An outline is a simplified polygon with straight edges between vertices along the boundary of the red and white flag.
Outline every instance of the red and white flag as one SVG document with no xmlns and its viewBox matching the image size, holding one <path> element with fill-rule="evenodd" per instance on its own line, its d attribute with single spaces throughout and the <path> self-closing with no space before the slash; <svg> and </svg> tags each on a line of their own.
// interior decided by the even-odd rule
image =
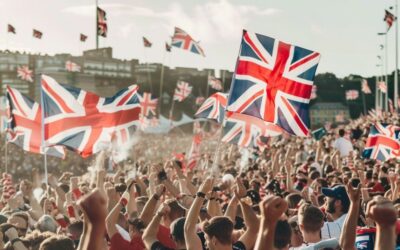
<svg viewBox="0 0 400 250">
<path fill-rule="evenodd" d="M 28 66 L 21 66 L 17 68 L 17 76 L 21 79 L 29 82 L 33 82 L 33 71 L 28 68 Z"/>
<path fill-rule="evenodd" d="M 356 90 L 350 90 L 346 91 L 346 100 L 354 100 L 358 98 L 359 96 L 359 92 Z"/>
<path fill-rule="evenodd" d="M 386 10 L 385 11 L 385 15 L 384 20 L 387 24 L 387 30 L 389 30 L 393 24 L 396 19 L 396 18 L 393 14 Z"/>
<path fill-rule="evenodd" d="M 387 86 L 386 82 L 382 81 L 381 81 L 379 82 L 378 83 L 378 88 L 382 93 L 386 93 L 387 91 Z"/>
<path fill-rule="evenodd" d="M 148 116 L 151 114 L 156 115 L 156 110 L 158 102 L 158 99 L 153 99 L 151 98 L 152 94 L 150 93 L 145 92 L 144 91 L 143 96 L 139 97 L 140 98 L 141 112 L 142 115 L 147 117 Z"/>
<path fill-rule="evenodd" d="M 107 28 L 107 23 L 106 12 L 102 9 L 98 7 L 97 8 L 97 35 L 100 36 L 107 37 L 108 27 Z"/>
<path fill-rule="evenodd" d="M 188 156 L 188 163 L 187 167 L 191 170 L 196 167 L 198 161 L 200 160 L 201 156 L 200 147 L 201 149 L 202 135 L 200 134 L 196 134 L 193 138 L 192 143 Z"/>
<path fill-rule="evenodd" d="M 208 78 L 208 84 L 214 89 L 219 91 L 222 90 L 222 85 L 221 80 L 220 80 L 217 78 L 213 76 L 209 75 Z"/>
<path fill-rule="evenodd" d="M 189 83 L 183 81 L 179 81 L 175 90 L 173 98 L 175 100 L 181 102 L 184 100 L 191 94 L 192 90 L 192 86 L 189 85 Z"/>
<path fill-rule="evenodd" d="M 369 87 L 368 83 L 366 79 L 363 79 L 362 82 L 362 89 L 361 89 L 363 93 L 367 94 L 371 94 L 372 93 L 370 88 Z"/>
<path fill-rule="evenodd" d="M 73 62 L 68 60 L 67 62 L 66 60 L 65 67 L 68 72 L 79 72 L 81 71 L 81 67 L 77 64 Z"/>
</svg>

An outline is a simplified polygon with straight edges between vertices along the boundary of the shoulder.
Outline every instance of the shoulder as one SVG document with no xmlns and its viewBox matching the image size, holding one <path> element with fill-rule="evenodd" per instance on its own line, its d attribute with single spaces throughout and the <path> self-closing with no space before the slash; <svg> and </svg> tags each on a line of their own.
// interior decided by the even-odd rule
<svg viewBox="0 0 400 250">
<path fill-rule="evenodd" d="M 233 250 L 246 250 L 246 248 L 244 244 L 245 243 L 240 242 L 242 241 L 238 241 L 234 243 L 232 247 Z"/>
</svg>

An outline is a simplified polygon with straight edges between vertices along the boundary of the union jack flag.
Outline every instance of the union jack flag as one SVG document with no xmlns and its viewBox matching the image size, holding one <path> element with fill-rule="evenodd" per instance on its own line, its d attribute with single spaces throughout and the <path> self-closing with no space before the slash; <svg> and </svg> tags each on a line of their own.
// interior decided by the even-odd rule
<svg viewBox="0 0 400 250">
<path fill-rule="evenodd" d="M 81 71 L 81 67 L 77 64 L 73 62 L 68 60 L 67 62 L 66 60 L 65 67 L 68 72 L 79 72 Z"/>
<path fill-rule="evenodd" d="M 202 135 L 200 134 L 195 134 L 193 138 L 192 143 L 188 156 L 188 162 L 187 167 L 191 170 L 196 167 L 197 163 L 200 159 L 201 157 L 201 153 L 200 148 L 201 150 Z"/>
<path fill-rule="evenodd" d="M 0 133 L 1 133 L 5 132 L 7 128 L 8 118 L 10 116 L 9 113 L 9 106 L 7 100 L 8 99 L 4 96 L 1 96 L 0 99 Z"/>
<path fill-rule="evenodd" d="M 192 86 L 189 85 L 189 83 L 183 81 L 179 81 L 177 84 L 177 88 L 175 90 L 173 98 L 175 100 L 181 102 L 185 99 L 191 94 L 192 90 Z"/>
<path fill-rule="evenodd" d="M 44 154 L 44 152 L 42 145 L 42 110 L 38 103 L 35 102 L 21 93 L 17 90 L 7 86 L 7 97 L 10 109 L 7 130 L 10 136 L 9 141 L 19 146 L 24 150 L 30 152 Z M 62 158 L 64 158 L 65 154 L 63 147 L 59 146 L 46 148 L 46 154 Z"/>
<path fill-rule="evenodd" d="M 208 84 L 214 89 L 219 91 L 222 90 L 222 85 L 221 80 L 220 80 L 213 76 L 209 75 L 208 78 Z"/>
<path fill-rule="evenodd" d="M 359 96 L 359 92 L 356 90 L 350 90 L 346 91 L 346 100 L 354 100 L 358 98 Z"/>
<path fill-rule="evenodd" d="M 223 134 L 222 141 L 238 145 L 244 147 L 252 147 L 257 146 L 256 139 L 260 136 L 270 137 L 275 136 L 282 134 L 282 129 L 274 124 L 266 122 L 256 117 L 243 114 L 230 112 L 226 112 L 226 117 L 224 123 Z"/>
<path fill-rule="evenodd" d="M 142 97 L 141 98 L 139 94 L 139 98 L 142 112 L 141 111 L 142 115 L 146 116 L 146 117 L 150 115 L 150 113 L 154 115 L 156 115 L 156 110 L 158 102 L 158 99 L 153 99 L 151 98 L 152 94 L 150 93 L 144 92 Z"/>
<path fill-rule="evenodd" d="M 152 45 L 152 43 L 145 37 L 142 38 L 143 40 L 144 47 L 151 47 Z"/>
<path fill-rule="evenodd" d="M 132 127 L 137 126 L 141 110 L 137 91 L 139 86 L 133 85 L 120 91 L 113 96 L 104 98 L 78 88 L 70 86 L 58 84 L 55 80 L 43 74 L 42 79 L 42 99 L 44 106 L 44 121 L 45 141 L 46 145 L 62 145 L 79 153 L 82 157 L 86 157 L 96 153 L 108 146 L 111 142 L 112 136 L 115 132 L 124 129 L 128 130 Z"/>
<path fill-rule="evenodd" d="M 361 89 L 363 93 L 367 94 L 371 94 L 372 93 L 370 88 L 369 87 L 368 83 L 366 79 L 363 79 L 362 82 L 362 89 Z"/>
<path fill-rule="evenodd" d="M 97 35 L 100 36 L 107 37 L 107 31 L 108 31 L 107 27 L 107 23 L 106 12 L 102 9 L 98 7 L 97 8 Z"/>
<path fill-rule="evenodd" d="M 312 51 L 293 45 L 288 44 L 266 36 L 246 31 L 243 31 L 240 53 L 237 61 L 235 73 L 229 96 L 227 110 L 237 113 L 241 113 L 259 118 L 268 122 L 276 124 L 291 134 L 302 136 L 307 136 L 309 132 L 309 114 L 308 109 L 313 81 L 320 57 L 319 53 Z"/>
<path fill-rule="evenodd" d="M 385 13 L 384 20 L 387 24 L 388 28 L 387 26 L 387 30 L 389 30 L 393 24 L 393 23 L 396 19 L 396 17 L 391 13 L 387 10 L 385 10 Z"/>
<path fill-rule="evenodd" d="M 203 118 L 215 120 L 221 124 L 223 120 L 227 102 L 227 94 L 219 92 L 217 92 L 206 99 L 206 100 L 197 111 L 195 115 L 195 117 L 199 118 Z"/>
<path fill-rule="evenodd" d="M 21 79 L 29 82 L 33 82 L 33 71 L 28 68 L 28 66 L 21 66 L 17 68 L 17 76 Z"/>
<path fill-rule="evenodd" d="M 370 126 L 370 132 L 366 144 L 365 148 L 362 154 L 364 158 L 374 159 L 382 161 L 385 161 L 392 158 L 396 158 L 400 156 L 400 144 L 399 139 L 400 131 L 400 127 L 393 125 L 377 123 Z"/>
<path fill-rule="evenodd" d="M 172 39 L 171 46 L 177 47 L 182 49 L 187 50 L 193 53 L 198 54 L 205 56 L 205 55 L 201 47 L 200 47 L 198 42 L 194 41 L 194 39 L 187 33 L 183 30 L 177 27 L 175 27 L 174 35 L 173 35 Z"/>
<path fill-rule="evenodd" d="M 139 120 L 139 126 L 141 130 L 144 130 L 150 126 L 150 120 L 146 117 L 141 114 L 140 113 Z"/>
<path fill-rule="evenodd" d="M 38 38 L 36 39 L 41 39 L 43 34 L 42 32 L 35 29 L 33 29 L 33 37 Z"/>
<path fill-rule="evenodd" d="M 83 35 L 85 34 L 80 34 L 80 40 L 81 42 L 85 42 L 88 37 L 89 36 Z"/>
</svg>

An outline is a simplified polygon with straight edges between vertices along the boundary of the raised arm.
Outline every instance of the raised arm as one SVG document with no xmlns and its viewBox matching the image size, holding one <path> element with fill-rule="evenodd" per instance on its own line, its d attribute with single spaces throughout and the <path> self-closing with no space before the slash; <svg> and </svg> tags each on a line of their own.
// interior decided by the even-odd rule
<svg viewBox="0 0 400 250">
<path fill-rule="evenodd" d="M 239 201 L 235 194 L 231 199 L 226 209 L 224 216 L 228 217 L 229 218 L 234 222 L 236 218 L 237 213 L 237 209 Z"/>
<path fill-rule="evenodd" d="M 165 203 L 163 203 L 159 208 L 157 212 L 153 217 L 149 224 L 146 228 L 143 234 L 142 238 L 145 245 L 147 249 L 151 249 L 151 247 L 157 240 L 157 234 L 160 223 L 162 217 L 168 213 L 169 213 L 170 209 L 170 207 Z"/>
<path fill-rule="evenodd" d="M 356 230 L 358 218 L 359 217 L 360 205 L 361 185 L 359 184 L 355 190 L 352 186 L 350 181 L 346 187 L 348 195 L 351 201 L 349 211 L 346 217 L 340 237 L 340 245 L 343 250 L 353 250 L 357 248 L 355 248 L 356 234 Z"/>
<path fill-rule="evenodd" d="M 212 189 L 213 179 L 207 178 L 200 187 L 195 199 L 189 211 L 185 222 L 184 229 L 184 233 L 186 244 L 186 248 L 189 250 L 195 250 L 202 249 L 202 245 L 199 237 L 196 232 L 196 225 L 200 210 L 205 198 L 205 195 Z"/>
<path fill-rule="evenodd" d="M 118 233 L 118 231 L 116 225 L 118 222 L 119 215 L 122 209 L 126 204 L 127 201 L 123 200 L 125 198 L 121 198 L 111 210 L 108 215 L 106 219 L 106 226 L 107 232 L 109 237 L 112 238 L 114 234 Z M 114 187 L 110 187 L 107 191 L 108 195 L 109 193 L 109 198 L 117 194 L 116 193 Z"/>
<path fill-rule="evenodd" d="M 150 198 L 145 205 L 142 212 L 140 216 L 141 222 L 142 220 L 144 224 L 147 225 L 149 224 L 154 214 L 154 212 L 156 209 L 157 204 L 161 196 L 165 191 L 165 189 L 164 185 L 159 185 L 158 187 L 157 185 L 155 192 Z"/>
</svg>

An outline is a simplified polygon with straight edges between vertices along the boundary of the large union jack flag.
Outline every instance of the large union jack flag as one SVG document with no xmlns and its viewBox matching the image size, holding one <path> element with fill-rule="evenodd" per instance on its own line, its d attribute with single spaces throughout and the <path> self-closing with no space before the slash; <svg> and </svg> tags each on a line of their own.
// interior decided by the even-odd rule
<svg viewBox="0 0 400 250">
<path fill-rule="evenodd" d="M 197 111 L 195 115 L 198 118 L 204 118 L 208 119 L 215 120 L 219 123 L 223 122 L 227 101 L 227 97 L 228 95 L 224 93 L 217 92 L 206 99 L 206 100 Z"/>
<path fill-rule="evenodd" d="M 134 85 L 120 91 L 113 96 L 104 98 L 78 88 L 70 86 L 58 84 L 53 78 L 42 75 L 42 96 L 44 108 L 44 119 L 45 141 L 47 145 L 62 145 L 77 152 L 84 157 L 94 154 L 109 146 L 115 133 L 122 130 L 127 133 L 132 126 L 137 127 L 141 110 L 137 92 L 138 86 Z"/>
<path fill-rule="evenodd" d="M 205 56 L 203 50 L 199 45 L 199 43 L 194 40 L 188 33 L 181 29 L 177 27 L 175 27 L 174 36 L 173 34 L 171 45 L 172 46 L 180 48 L 184 50 L 187 50 L 193 53 L 198 54 Z"/>
<path fill-rule="evenodd" d="M 158 102 L 158 100 L 157 98 L 153 99 L 151 98 L 153 94 L 145 92 L 144 91 L 143 96 L 138 95 L 139 97 L 141 107 L 142 115 L 147 117 L 148 116 L 149 116 L 151 112 L 152 115 L 156 115 L 156 110 Z"/>
<path fill-rule="evenodd" d="M 38 103 L 35 102 L 21 93 L 17 90 L 7 86 L 7 97 L 10 109 L 7 129 L 9 135 L 8 140 L 19 146 L 26 151 L 43 154 L 44 152 L 42 145 L 42 110 Z M 59 146 L 46 148 L 46 154 L 62 158 L 64 158 L 65 154 L 63 147 Z"/>
<path fill-rule="evenodd" d="M 240 53 L 237 61 L 235 74 L 229 97 L 227 110 L 238 113 L 241 113 L 260 118 L 268 122 L 276 124 L 291 134 L 302 136 L 308 135 L 309 119 L 308 106 L 312 89 L 313 81 L 321 54 L 297 46 L 288 44 L 266 36 L 250 32 L 244 31 L 241 44 Z"/>
<path fill-rule="evenodd" d="M 392 158 L 398 158 L 400 155 L 400 144 L 399 140 L 400 136 L 400 127 L 392 125 L 376 123 L 370 127 L 370 131 L 362 156 L 365 158 L 374 159 L 382 161 L 385 161 Z"/>
<path fill-rule="evenodd" d="M 266 122 L 256 117 L 243 114 L 230 112 L 226 112 L 225 116 L 222 141 L 238 145 L 244 147 L 254 147 L 258 145 L 256 141 L 259 136 L 271 137 L 276 136 L 282 134 L 282 129 L 274 124 Z"/>
</svg>

